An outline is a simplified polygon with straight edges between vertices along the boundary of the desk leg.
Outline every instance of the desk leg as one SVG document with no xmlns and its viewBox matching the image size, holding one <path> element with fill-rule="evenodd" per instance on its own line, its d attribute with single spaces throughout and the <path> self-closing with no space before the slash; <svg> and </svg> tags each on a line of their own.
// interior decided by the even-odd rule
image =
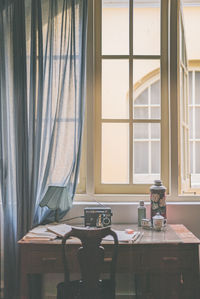
<svg viewBox="0 0 200 299">
<path fill-rule="evenodd" d="M 194 249 L 194 266 L 193 275 L 189 276 L 193 278 L 193 281 L 191 281 L 191 286 L 193 287 L 194 293 L 193 297 L 196 299 L 199 299 L 200 290 L 199 269 L 199 255 L 198 244 L 197 244 Z"/>
<path fill-rule="evenodd" d="M 31 274 L 23 273 L 21 274 L 20 293 L 20 299 L 42 299 L 42 275 L 40 274 Z"/>
<path fill-rule="evenodd" d="M 23 272 L 21 272 L 20 283 L 20 299 L 28 299 L 28 277 L 27 273 Z"/>
<path fill-rule="evenodd" d="M 30 274 L 32 275 L 28 275 L 28 283 L 29 295 L 29 299 L 42 299 L 42 274 Z"/>
</svg>

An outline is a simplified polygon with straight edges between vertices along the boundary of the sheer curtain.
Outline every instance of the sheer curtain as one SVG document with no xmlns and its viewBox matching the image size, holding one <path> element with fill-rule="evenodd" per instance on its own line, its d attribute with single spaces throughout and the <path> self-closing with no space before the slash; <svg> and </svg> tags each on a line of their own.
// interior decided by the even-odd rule
<svg viewBox="0 0 200 299">
<path fill-rule="evenodd" d="M 87 0 L 1 0 L 0 5 L 0 157 L 0 181 L 1 197 L 4 215 L 4 260 L 5 298 L 11 299 L 16 297 L 18 281 L 18 255 L 17 240 L 23 236 L 32 226 L 42 222 L 54 220 L 54 212 L 45 207 L 38 206 L 42 199 L 46 203 L 54 201 L 60 219 L 71 206 L 76 187 L 79 167 L 84 109 L 85 85 L 86 32 L 87 22 Z"/>
</svg>

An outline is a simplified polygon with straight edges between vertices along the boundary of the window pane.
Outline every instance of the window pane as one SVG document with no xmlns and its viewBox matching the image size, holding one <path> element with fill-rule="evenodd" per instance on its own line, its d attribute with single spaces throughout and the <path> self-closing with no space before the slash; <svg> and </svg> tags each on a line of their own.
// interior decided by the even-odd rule
<svg viewBox="0 0 200 299">
<path fill-rule="evenodd" d="M 151 118 L 154 119 L 160 119 L 160 108 L 158 107 L 151 107 Z"/>
<path fill-rule="evenodd" d="M 196 152 L 195 162 L 196 168 L 196 173 L 200 173 L 200 142 L 196 142 L 196 150 L 195 148 Z"/>
<path fill-rule="evenodd" d="M 193 108 L 189 108 L 189 134 L 190 138 L 193 138 Z"/>
<path fill-rule="evenodd" d="M 134 139 L 160 139 L 160 124 L 154 123 L 150 124 L 142 123 L 135 123 L 133 126 L 133 133 Z"/>
<path fill-rule="evenodd" d="M 135 123 L 133 126 L 133 133 L 134 139 L 148 139 L 149 124 L 143 123 Z"/>
<path fill-rule="evenodd" d="M 185 109 L 186 111 L 185 102 L 185 86 L 186 82 L 184 78 L 184 71 L 181 66 L 180 71 L 180 103 L 181 119 L 183 121 L 185 121 Z"/>
<path fill-rule="evenodd" d="M 160 142 L 158 141 L 154 141 L 152 142 L 151 143 L 151 172 L 154 173 L 160 173 Z"/>
<path fill-rule="evenodd" d="M 129 86 L 129 77 L 128 60 L 103 60 L 102 63 L 102 118 L 122 118 L 124 119 L 129 117 L 129 108 L 128 110 L 129 104 L 128 94 Z"/>
<path fill-rule="evenodd" d="M 148 173 L 148 167 L 149 155 L 148 146 L 148 142 L 140 142 L 136 141 L 138 142 L 134 142 L 134 173 L 136 174 L 145 173 L 143 174 Z"/>
<path fill-rule="evenodd" d="M 152 77 L 155 81 L 156 77 L 160 78 L 160 60 L 155 60 L 157 59 L 151 60 L 142 60 L 136 59 L 138 60 L 133 60 L 133 79 L 134 89 L 134 93 L 140 88 L 138 87 L 143 87 L 145 83 L 149 83 L 148 85 L 152 84 Z"/>
<path fill-rule="evenodd" d="M 102 3 L 102 54 L 105 55 L 128 54 L 129 52 L 129 0 L 122 0 L 119 2 L 112 0 L 103 0 Z"/>
<path fill-rule="evenodd" d="M 185 122 L 188 123 L 188 114 L 187 116 L 188 110 L 188 93 L 187 95 L 188 91 L 188 77 L 186 71 L 184 74 L 184 101 L 185 109 L 184 113 L 185 111 L 184 118 Z"/>
<path fill-rule="evenodd" d="M 196 71 L 195 74 L 195 103 L 200 104 L 200 72 Z"/>
<path fill-rule="evenodd" d="M 114 123 L 116 124 L 110 123 L 102 123 L 102 158 L 101 181 L 103 183 L 123 184 L 129 182 L 129 124 Z"/>
<path fill-rule="evenodd" d="M 151 96 L 150 100 L 151 104 L 159 104 L 160 106 L 160 100 L 161 96 L 160 95 L 160 80 L 156 82 L 151 85 Z"/>
<path fill-rule="evenodd" d="M 193 100 L 192 102 L 193 98 L 192 100 L 193 92 L 193 84 L 192 86 L 193 79 L 192 81 L 193 76 L 193 72 L 191 70 L 189 73 L 189 104 L 192 104 Z"/>
<path fill-rule="evenodd" d="M 155 108 L 158 111 L 153 112 L 153 117 L 151 114 L 150 105 L 160 105 L 160 60 L 134 60 L 133 63 L 133 114 L 134 118 L 142 118 L 146 119 L 151 118 L 160 118 L 160 107 Z M 149 105 L 149 110 L 148 108 L 142 109 L 146 112 L 137 111 L 135 108 L 140 105 Z"/>
<path fill-rule="evenodd" d="M 195 138 L 200 138 L 200 108 L 198 107 L 196 107 L 195 110 Z"/>
<path fill-rule="evenodd" d="M 134 5 L 133 18 L 133 50 L 135 55 L 149 54 L 150 55 L 156 55 L 160 54 L 160 1 L 156 0 L 153 5 L 144 4 L 143 0 L 142 2 L 138 1 L 133 1 Z"/>
<path fill-rule="evenodd" d="M 147 88 L 143 91 L 142 91 L 140 95 L 134 100 L 134 104 L 135 106 L 140 105 L 148 105 L 148 90 Z"/>
<path fill-rule="evenodd" d="M 134 110 L 134 118 L 137 119 L 147 119 L 148 117 L 148 110 L 147 106 L 145 109 L 145 107 L 141 108 L 135 107 Z"/>
<path fill-rule="evenodd" d="M 190 172 L 193 173 L 193 142 L 190 142 Z"/>
<path fill-rule="evenodd" d="M 160 139 L 160 124 L 154 123 L 156 124 L 149 124 L 150 126 L 151 134 L 151 138 L 154 139 Z"/>
<path fill-rule="evenodd" d="M 187 162 L 188 157 L 187 154 L 187 135 L 185 127 L 182 127 L 181 132 L 181 167 L 182 165 L 181 170 L 181 172 L 182 180 L 186 180 L 188 167 Z"/>
</svg>

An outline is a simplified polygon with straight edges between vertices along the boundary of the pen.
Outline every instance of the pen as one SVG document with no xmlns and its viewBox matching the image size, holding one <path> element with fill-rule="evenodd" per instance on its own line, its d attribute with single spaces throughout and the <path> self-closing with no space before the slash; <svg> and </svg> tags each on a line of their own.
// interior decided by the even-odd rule
<svg viewBox="0 0 200 299">
<path fill-rule="evenodd" d="M 136 232 L 138 233 L 133 237 L 131 241 L 132 243 L 136 241 L 140 235 L 140 232 Z"/>
<path fill-rule="evenodd" d="M 141 240 L 144 234 L 144 232 L 142 232 L 139 237 L 138 239 L 137 237 L 137 242 L 138 244 Z"/>
</svg>

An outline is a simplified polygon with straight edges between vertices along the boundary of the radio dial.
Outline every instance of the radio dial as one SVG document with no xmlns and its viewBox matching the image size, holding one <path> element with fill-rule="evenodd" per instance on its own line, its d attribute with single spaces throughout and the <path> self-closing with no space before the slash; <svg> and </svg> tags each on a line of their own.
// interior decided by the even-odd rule
<svg viewBox="0 0 200 299">
<path fill-rule="evenodd" d="M 110 219 L 106 216 L 104 214 L 103 220 L 103 224 L 107 226 L 108 225 L 110 224 Z"/>
</svg>

